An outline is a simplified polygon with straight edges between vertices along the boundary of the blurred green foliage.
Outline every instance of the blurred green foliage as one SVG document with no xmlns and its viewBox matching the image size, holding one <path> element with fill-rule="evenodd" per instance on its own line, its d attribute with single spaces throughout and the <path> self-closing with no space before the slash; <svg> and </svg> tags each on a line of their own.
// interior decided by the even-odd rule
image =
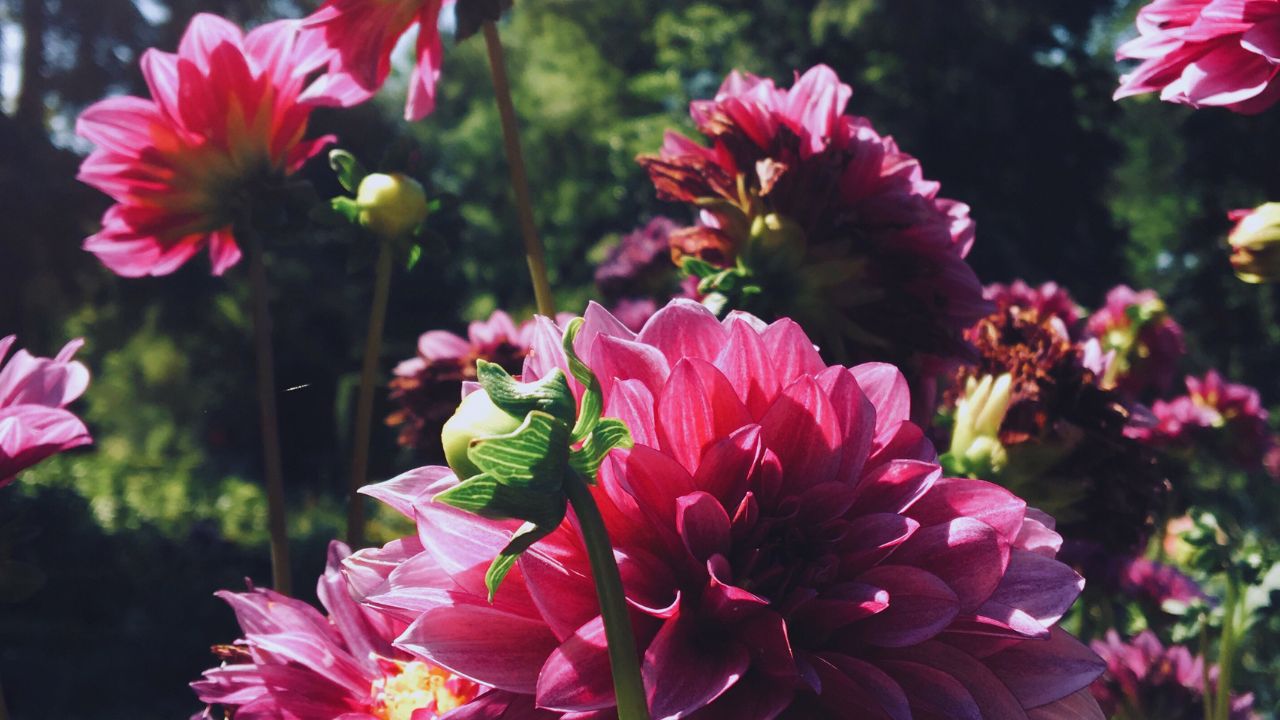
<svg viewBox="0 0 1280 720">
<path fill-rule="evenodd" d="M 1157 288 L 1189 332 L 1188 371 L 1218 367 L 1235 380 L 1259 386 L 1266 401 L 1279 399 L 1277 292 L 1236 282 L 1225 260 L 1226 210 L 1280 197 L 1280 111 L 1248 119 L 1213 110 L 1196 112 L 1146 99 L 1111 102 L 1118 69 L 1110 56 L 1140 3 L 1129 0 L 726 0 L 715 2 L 524 0 L 502 26 L 540 227 L 563 308 L 578 311 L 587 299 L 600 241 L 665 212 L 633 158 L 658 148 L 666 128 L 689 131 L 688 101 L 710 95 L 733 67 L 788 80 L 792 72 L 825 61 L 856 88 L 851 108 L 894 136 L 953 197 L 971 204 L 980 229 L 972 260 L 983 280 L 1056 280 L 1092 306 L 1118 281 Z M 0 68 L 20 75 L 0 124 L 0 217 L 6 218 L 0 332 L 19 332 L 20 344 L 49 355 L 68 337 L 84 335 L 94 384 L 79 407 L 98 441 L 92 449 L 49 461 L 0 494 L 0 515 L 39 532 L 19 536 L 4 551 L 43 570 L 49 580 L 30 599 L 0 609 L 0 673 L 16 718 L 160 719 L 195 709 L 184 683 L 214 661 L 206 646 L 235 636 L 231 615 L 210 593 L 266 574 L 256 419 L 243 267 L 212 279 L 203 258 L 165 279 L 117 280 L 78 246 L 95 228 L 106 199 L 73 181 L 80 151 L 70 131 L 77 110 L 103 94 L 145 91 L 135 62 L 148 45 L 171 49 L 194 11 L 217 12 L 249 24 L 309 10 L 313 4 L 288 0 L 0 0 L 4 41 L 33 34 L 45 41 L 40 62 Z M 532 309 L 483 46 L 472 40 L 448 45 L 438 111 L 416 126 L 401 123 L 402 75 L 373 103 L 351 111 L 316 113 L 314 132 L 332 132 L 371 168 L 411 172 L 445 202 L 431 220 L 427 259 L 394 277 L 383 369 L 413 354 L 418 333 L 433 328 L 454 328 L 499 306 L 524 315 Z M 297 227 L 271 238 L 281 415 L 299 588 L 318 575 L 326 541 L 340 533 L 351 403 L 371 285 L 371 242 L 342 228 Z M 413 465 L 386 428 L 377 429 L 370 475 L 382 479 Z M 324 162 L 307 169 L 321 198 L 342 192 Z M 377 514 L 371 528 L 380 539 L 404 530 L 395 519 Z M 1280 648 L 1262 649 L 1256 657 L 1280 657 Z M 1254 661 L 1254 679 L 1272 671 Z"/>
</svg>

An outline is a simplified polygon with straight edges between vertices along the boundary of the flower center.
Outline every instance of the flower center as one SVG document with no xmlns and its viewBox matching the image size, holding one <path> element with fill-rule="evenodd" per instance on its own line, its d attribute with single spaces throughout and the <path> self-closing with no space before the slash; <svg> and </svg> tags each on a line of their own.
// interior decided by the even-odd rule
<svg viewBox="0 0 1280 720">
<path fill-rule="evenodd" d="M 373 713 L 381 720 L 413 720 L 414 711 L 425 710 L 432 712 L 432 718 L 438 717 L 474 699 L 479 691 L 479 686 L 468 680 L 456 676 L 444 669 L 419 661 L 404 662 L 392 661 L 382 661 L 387 671 L 384 677 L 374 682 L 372 688 L 374 703 Z"/>
</svg>

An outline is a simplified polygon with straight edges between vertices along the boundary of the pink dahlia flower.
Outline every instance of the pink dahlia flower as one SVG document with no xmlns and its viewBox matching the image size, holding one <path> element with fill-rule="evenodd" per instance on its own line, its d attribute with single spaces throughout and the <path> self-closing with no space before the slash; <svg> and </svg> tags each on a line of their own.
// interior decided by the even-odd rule
<svg viewBox="0 0 1280 720">
<path fill-rule="evenodd" d="M 1138 557 L 1128 559 L 1120 563 L 1118 570 L 1118 585 L 1121 591 L 1156 607 L 1165 607 L 1169 602 L 1183 606 L 1199 599 L 1208 599 L 1208 596 L 1196 582 L 1174 566 Z"/>
<path fill-rule="evenodd" d="M 366 101 L 382 87 L 390 73 L 391 56 L 400 38 L 416 24 L 418 30 L 415 63 L 410 81 L 405 116 L 410 121 L 419 120 L 434 111 L 437 87 L 443 59 L 443 48 L 438 28 L 439 16 L 444 5 L 451 4 L 454 0 L 330 0 L 304 22 L 334 53 L 326 75 L 307 96 L 320 104 L 335 104 L 346 107 Z"/>
<path fill-rule="evenodd" d="M 403 624 L 362 607 L 353 600 L 339 567 L 351 551 L 337 541 L 330 544 L 328 565 L 316 588 L 327 617 L 306 603 L 268 590 L 252 588 L 246 593 L 221 592 L 217 594 L 232 606 L 245 636 L 233 645 L 217 646 L 213 650 L 225 660 L 221 666 L 207 671 L 192 686 L 200 701 L 223 708 L 231 719 L 243 720 L 287 718 L 301 720 L 434 720 L 471 701 L 482 691 L 478 685 L 394 648 L 393 640 L 404 628 Z M 210 708 L 196 718 L 214 717 Z"/>
<path fill-rule="evenodd" d="M 150 49 L 140 61 L 152 97 L 108 97 L 85 110 L 77 120 L 77 133 L 99 147 L 81 165 L 79 179 L 111 196 L 116 203 L 104 214 L 102 231 L 86 240 L 85 246 L 113 271 L 123 276 L 164 275 L 172 272 L 207 245 L 214 274 L 220 274 L 240 259 L 241 253 L 231 228 L 264 184 L 294 172 L 333 138 L 304 139 L 311 108 L 298 102 L 312 72 L 324 65 L 325 48 L 301 40 L 298 21 L 276 21 L 244 35 L 232 22 L 203 13 L 191 20 L 176 55 Z"/>
<path fill-rule="evenodd" d="M 485 321 L 471 322 L 467 339 L 442 329 L 426 332 L 419 338 L 417 356 L 397 364 L 390 385 L 390 398 L 399 406 L 387 419 L 387 424 L 400 427 L 399 441 L 402 446 L 416 449 L 433 458 L 442 459 L 440 429 L 456 409 L 464 381 L 476 380 L 476 360 L 481 359 L 499 364 L 510 372 L 518 372 L 529 348 L 529 339 L 534 325 L 530 321 L 518 327 L 505 312 L 497 310 Z"/>
<path fill-rule="evenodd" d="M 655 314 L 637 336 L 598 306 L 589 307 L 576 348 L 603 383 L 605 414 L 626 422 L 636 446 L 607 457 L 593 492 L 615 549 L 643 660 L 642 672 L 654 718 L 762 719 L 779 717 L 954 718 L 1102 718 L 1086 689 L 1102 668 L 1088 649 L 1055 626 L 1081 590 L 1082 578 L 1053 558 L 1061 541 L 1050 520 L 1004 489 L 982 481 L 942 478 L 933 448 L 911 421 L 904 377 L 890 365 L 826 366 L 799 325 L 787 318 L 768 325 L 754 317 L 733 312 L 721 323 L 699 303 L 677 299 Z M 347 564 L 364 603 L 413 622 L 396 644 L 418 657 L 574 720 L 612 718 L 614 701 L 604 637 L 589 566 L 573 517 L 523 555 L 489 604 L 483 578 L 491 560 L 507 541 L 514 524 L 488 521 L 430 500 L 458 481 L 446 467 L 420 469 L 366 491 L 417 520 L 418 535 L 382 549 L 357 553 Z M 540 317 L 523 376 L 534 379 L 565 365 L 558 328 Z"/>
<path fill-rule="evenodd" d="M 1024 311 L 1033 311 L 1043 318 L 1056 318 L 1063 324 L 1064 336 L 1074 337 L 1076 328 L 1082 317 L 1079 306 L 1067 290 L 1052 282 L 1047 282 L 1038 287 L 1033 287 L 1021 280 L 1015 280 L 1009 285 L 994 283 L 984 287 L 984 296 L 995 304 L 997 311 L 1004 312 L 1009 310 Z"/>
<path fill-rule="evenodd" d="M 1186 450 L 1200 446 L 1211 447 L 1233 462 L 1245 468 L 1261 467 L 1275 443 L 1269 424 L 1267 411 L 1262 405 L 1258 391 L 1250 386 L 1225 381 L 1217 371 L 1211 370 L 1202 378 L 1186 377 L 1187 394 L 1168 401 L 1156 401 L 1151 408 L 1157 422 L 1149 427 L 1134 427 L 1127 433 L 1154 446 Z"/>
<path fill-rule="evenodd" d="M 1152 631 L 1144 631 L 1127 643 L 1113 630 L 1109 630 L 1105 640 L 1095 640 L 1091 646 L 1106 662 L 1107 672 L 1093 684 L 1092 692 L 1109 715 L 1123 710 L 1124 717 L 1157 718 L 1161 720 L 1200 720 L 1205 717 L 1204 704 L 1204 659 L 1191 653 L 1186 647 L 1177 645 L 1165 647 Z M 1232 696 L 1230 720 L 1253 720 L 1258 717 L 1252 710 L 1253 696 Z M 1209 669 L 1211 681 L 1216 685 L 1217 667 Z"/>
<path fill-rule="evenodd" d="M 0 488 L 12 482 L 19 472 L 57 453 L 90 443 L 92 439 L 82 420 L 64 408 L 83 393 L 89 383 L 89 372 L 83 364 L 71 359 L 84 342 L 82 338 L 70 342 L 53 358 L 34 357 L 25 350 L 18 350 L 0 369 Z M 15 341 L 15 335 L 0 339 L 0 362 L 4 361 Z"/>
<path fill-rule="evenodd" d="M 1280 66 L 1280 0 L 1156 0 L 1139 12 L 1137 23 L 1140 36 L 1118 47 L 1117 58 L 1143 61 L 1133 72 L 1122 77 L 1115 99 L 1143 93 L 1160 92 L 1162 100 L 1195 106 L 1222 106 L 1241 113 L 1251 114 L 1261 112 L 1280 99 L 1280 83 L 1275 82 Z"/>
<path fill-rule="evenodd" d="M 1105 385 L 1115 387 L 1130 398 L 1149 391 L 1162 392 L 1168 390 L 1176 375 L 1178 362 L 1186 352 L 1181 326 L 1168 314 L 1165 304 L 1153 290 L 1135 291 L 1127 285 L 1119 285 L 1108 292 L 1105 305 L 1090 316 L 1086 326 L 1086 336 L 1098 339 L 1104 352 L 1114 352 L 1115 356 L 1103 380 Z"/>
<path fill-rule="evenodd" d="M 711 100 L 693 102 L 691 113 L 696 126 L 711 142 L 710 148 L 670 132 L 659 154 L 640 157 L 663 200 L 689 203 L 701 210 L 701 224 L 672 234 L 673 256 L 679 261 L 690 255 L 716 266 L 733 267 L 741 260 L 751 272 L 750 281 L 763 289 L 749 306 L 769 315 L 794 317 L 813 332 L 829 357 L 904 362 L 922 358 L 951 358 L 970 354 L 961 332 L 990 311 L 976 276 L 964 259 L 973 244 L 974 230 L 967 205 L 939 197 L 940 184 L 925 179 L 918 160 L 900 150 L 892 138 L 877 133 L 868 119 L 844 113 L 853 90 L 822 64 L 799 76 L 790 90 L 776 87 L 773 81 L 734 71 Z"/>
</svg>

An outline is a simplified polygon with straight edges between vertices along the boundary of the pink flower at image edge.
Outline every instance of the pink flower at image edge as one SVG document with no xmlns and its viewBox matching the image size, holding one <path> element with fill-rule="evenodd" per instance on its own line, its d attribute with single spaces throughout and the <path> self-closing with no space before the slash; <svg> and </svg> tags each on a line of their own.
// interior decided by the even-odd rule
<svg viewBox="0 0 1280 720">
<path fill-rule="evenodd" d="M 312 72 L 328 61 L 327 49 L 299 33 L 299 21 L 270 22 L 245 35 L 237 26 L 215 15 L 199 14 L 190 23 L 175 54 L 149 49 L 140 63 L 152 97 L 118 96 L 99 101 L 84 111 L 77 120 L 76 133 L 98 146 L 81 165 L 79 179 L 109 195 L 116 202 L 103 216 L 101 231 L 87 239 L 83 245 L 115 273 L 128 277 L 170 274 L 203 248 L 209 247 L 213 274 L 221 274 L 242 256 L 231 227 L 245 210 L 243 196 L 260 181 L 293 173 L 334 138 L 304 139 L 312 107 L 298 102 Z"/>
<path fill-rule="evenodd" d="M 70 342 L 53 358 L 34 357 L 25 350 L 18 350 L 0 369 L 0 488 L 12 482 L 19 472 L 57 453 L 87 444 L 92 440 L 86 427 L 78 417 L 64 408 L 83 393 L 89 383 L 89 372 L 83 364 L 71 358 L 84 343 L 81 338 Z M 0 363 L 4 360 L 16 339 L 13 335 L 0 339 Z"/>
</svg>

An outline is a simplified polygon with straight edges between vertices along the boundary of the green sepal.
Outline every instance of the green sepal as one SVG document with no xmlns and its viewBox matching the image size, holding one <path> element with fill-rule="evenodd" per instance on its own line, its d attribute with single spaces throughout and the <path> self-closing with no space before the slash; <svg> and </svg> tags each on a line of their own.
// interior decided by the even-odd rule
<svg viewBox="0 0 1280 720">
<path fill-rule="evenodd" d="M 344 196 L 341 196 L 331 199 L 330 204 L 332 209 L 350 223 L 358 225 L 360 209 L 358 203 L 352 198 Z"/>
<path fill-rule="evenodd" d="M 409 246 L 406 264 L 406 270 L 412 270 L 420 261 L 423 256 L 423 247 L 419 244 L 413 244 Z"/>
<path fill-rule="evenodd" d="M 534 410 L 528 414 L 522 424 L 512 433 L 472 441 L 468 454 L 469 459 L 482 471 L 507 486 L 530 489 L 537 492 L 560 494 L 563 488 L 564 474 L 567 468 L 569 443 L 567 426 L 546 413 Z"/>
<path fill-rule="evenodd" d="M 534 523 L 526 522 L 513 535 L 510 541 L 499 554 L 495 557 L 485 575 L 485 584 L 488 591 L 488 602 L 493 603 L 498 588 L 518 559 L 520 555 L 538 541 L 550 534 L 557 525 L 541 526 Z"/>
<path fill-rule="evenodd" d="M 567 425 L 575 421 L 576 407 L 574 397 L 563 372 L 557 369 L 538 381 L 528 383 L 518 382 L 499 365 L 482 360 L 477 360 L 477 379 L 495 405 L 504 411 L 516 417 L 520 417 L 536 410 L 545 413 Z"/>
<path fill-rule="evenodd" d="M 617 448 L 629 449 L 634 446 L 634 442 L 625 423 L 615 418 L 603 418 L 599 422 L 580 448 L 572 452 L 569 459 L 570 466 L 587 479 L 588 483 L 594 485 L 597 481 L 599 468 L 608 452 Z"/>
<path fill-rule="evenodd" d="M 434 501 L 493 520 L 521 519 L 538 525 L 554 527 L 563 519 L 565 504 L 564 496 L 505 485 L 492 476 L 481 473 L 435 496 Z"/>
<path fill-rule="evenodd" d="M 329 162 L 343 188 L 350 192 L 355 193 L 364 177 L 368 175 L 368 172 L 355 156 L 346 150 L 336 149 L 329 152 Z"/>
<path fill-rule="evenodd" d="M 570 321 L 564 333 L 562 344 L 572 375 L 583 385 L 585 389 L 577 419 L 570 436 L 573 443 L 581 442 L 591 433 L 598 422 L 603 411 L 603 393 L 598 378 L 578 356 L 574 347 L 574 342 L 585 321 L 579 316 Z"/>
</svg>

